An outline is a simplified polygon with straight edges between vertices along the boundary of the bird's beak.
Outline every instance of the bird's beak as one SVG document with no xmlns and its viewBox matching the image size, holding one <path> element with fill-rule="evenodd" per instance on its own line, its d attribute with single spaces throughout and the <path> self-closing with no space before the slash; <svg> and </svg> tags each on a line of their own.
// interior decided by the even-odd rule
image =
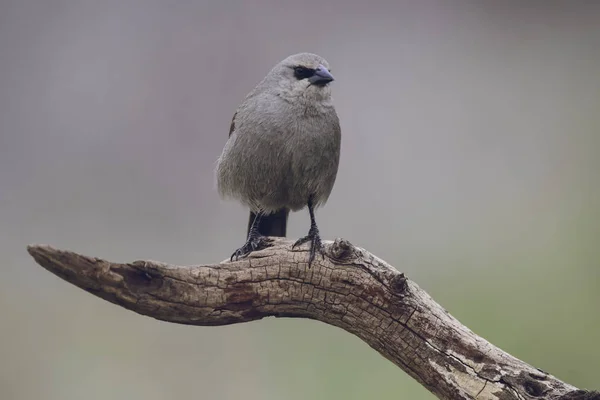
<svg viewBox="0 0 600 400">
<path fill-rule="evenodd" d="M 334 78 L 327 68 L 320 64 L 316 69 L 314 75 L 308 79 L 310 83 L 320 86 L 324 86 L 330 82 L 335 80 Z"/>
</svg>

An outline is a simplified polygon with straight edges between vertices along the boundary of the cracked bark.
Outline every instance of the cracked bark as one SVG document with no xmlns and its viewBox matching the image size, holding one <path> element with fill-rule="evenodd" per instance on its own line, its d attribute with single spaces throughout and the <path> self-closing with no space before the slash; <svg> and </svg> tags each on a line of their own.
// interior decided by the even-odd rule
<svg viewBox="0 0 600 400">
<path fill-rule="evenodd" d="M 328 258 L 317 257 L 311 269 L 307 268 L 307 253 L 303 250 L 291 251 L 291 243 L 277 238 L 271 247 L 236 262 L 194 266 L 176 266 L 154 261 L 136 261 L 129 263 L 115 263 L 43 245 L 29 245 L 28 251 L 40 265 L 61 278 L 99 297 L 143 315 L 174 323 L 207 326 L 232 324 L 256 320 L 269 316 L 309 318 L 339 327 L 357 336 L 420 383 L 440 399 L 561 399 L 600 400 L 600 392 L 580 390 L 510 355 L 478 336 L 458 321 L 413 282 L 376 256 L 341 239 L 326 243 Z"/>
</svg>

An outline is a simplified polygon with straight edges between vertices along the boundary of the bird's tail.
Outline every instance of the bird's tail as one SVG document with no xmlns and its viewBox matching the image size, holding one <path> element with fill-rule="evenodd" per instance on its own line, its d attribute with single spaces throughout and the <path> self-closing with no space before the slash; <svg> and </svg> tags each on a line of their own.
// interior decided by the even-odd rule
<svg viewBox="0 0 600 400">
<path fill-rule="evenodd" d="M 286 232 L 289 209 L 283 208 L 269 215 L 264 215 L 259 222 L 258 231 L 261 235 L 267 236 L 286 237 Z M 249 221 L 248 223 L 247 234 L 249 233 L 250 229 L 256 215 L 256 214 L 250 211 Z"/>
</svg>

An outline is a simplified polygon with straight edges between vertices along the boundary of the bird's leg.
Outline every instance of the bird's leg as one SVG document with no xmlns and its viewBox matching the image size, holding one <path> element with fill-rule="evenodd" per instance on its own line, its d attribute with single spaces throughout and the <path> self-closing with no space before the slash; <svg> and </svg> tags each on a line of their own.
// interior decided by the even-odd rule
<svg viewBox="0 0 600 400">
<path fill-rule="evenodd" d="M 235 251 L 231 256 L 230 261 L 234 261 L 233 260 L 235 256 L 236 261 L 241 257 L 245 256 L 254 251 L 263 249 L 268 247 L 269 239 L 261 234 L 260 234 L 258 229 L 260 221 L 263 216 L 264 215 L 262 211 L 257 212 L 248 234 L 247 240 L 243 246 Z"/>
<path fill-rule="evenodd" d="M 311 221 L 311 225 L 307 236 L 301 238 L 296 241 L 292 247 L 292 249 L 303 244 L 307 242 L 311 243 L 308 266 L 310 267 L 315 258 L 316 253 L 319 252 L 324 259 L 324 255 L 320 237 L 318 228 L 315 219 L 313 201 L 311 196 L 308 202 L 308 207 Z"/>
</svg>

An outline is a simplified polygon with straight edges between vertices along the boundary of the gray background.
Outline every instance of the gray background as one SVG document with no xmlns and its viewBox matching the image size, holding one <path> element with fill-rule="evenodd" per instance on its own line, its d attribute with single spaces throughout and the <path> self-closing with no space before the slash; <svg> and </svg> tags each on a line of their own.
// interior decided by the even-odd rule
<svg viewBox="0 0 600 400">
<path fill-rule="evenodd" d="M 268 1 L 226 2 L 135 0 L 115 1 L 4 0 L 0 2 L 0 393 L 2 399 L 289 399 L 430 399 L 434 397 L 358 339 L 341 330 L 312 321 L 271 319 L 228 327 L 196 328 L 159 322 L 116 307 L 58 279 L 34 264 L 24 249 L 29 242 L 46 243 L 117 261 L 145 258 L 184 264 L 219 262 L 243 242 L 247 213 L 239 204 L 219 200 L 212 175 L 236 106 L 275 63 L 292 53 L 311 50 L 327 58 L 337 79 L 332 88 L 344 131 L 339 176 L 329 203 L 316 214 L 324 238 L 344 237 L 378 255 L 406 273 L 471 329 L 512 354 L 577 386 L 600 389 L 599 239 L 600 235 L 600 132 L 600 2 L 588 1 Z M 289 235 L 297 238 L 309 228 L 306 210 L 291 216 Z"/>
</svg>

